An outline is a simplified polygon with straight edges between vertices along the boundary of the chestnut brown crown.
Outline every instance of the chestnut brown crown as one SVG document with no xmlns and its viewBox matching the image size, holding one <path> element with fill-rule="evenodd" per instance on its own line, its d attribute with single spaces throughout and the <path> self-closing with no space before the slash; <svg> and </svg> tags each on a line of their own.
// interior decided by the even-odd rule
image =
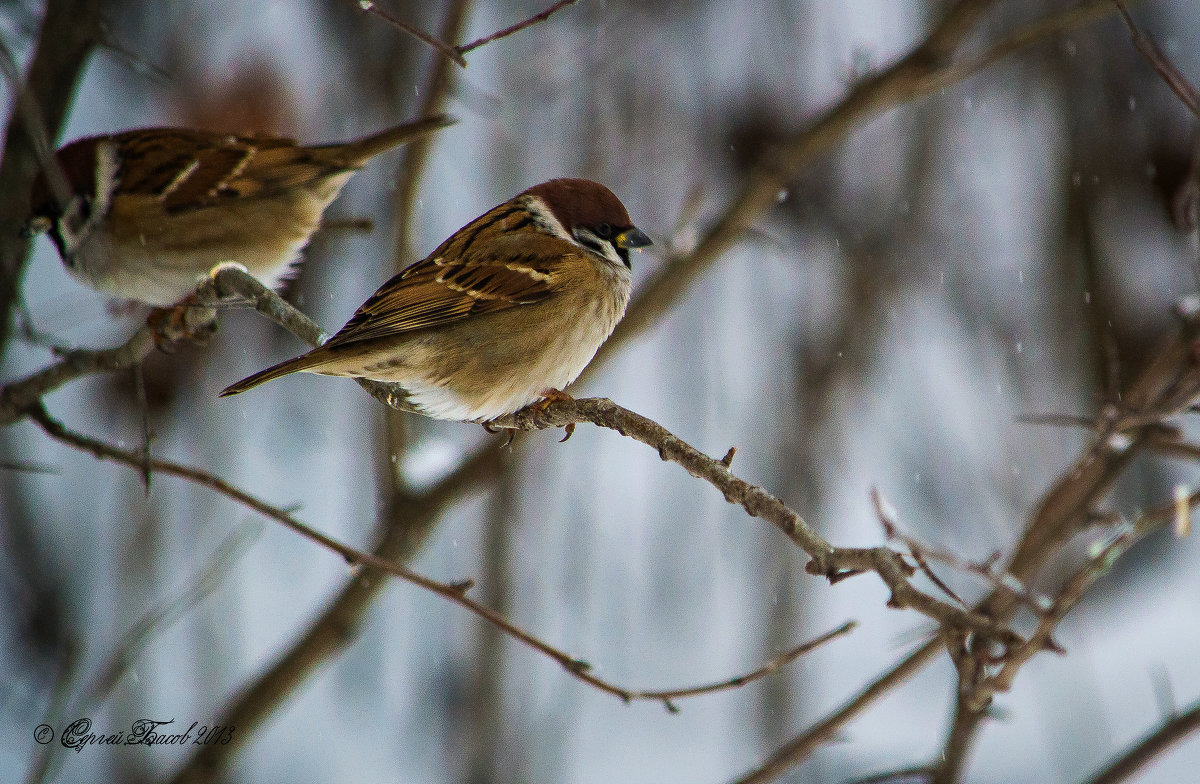
<svg viewBox="0 0 1200 784">
<path fill-rule="evenodd" d="M 590 180 L 574 178 L 551 179 L 528 189 L 520 195 L 535 197 L 542 201 L 565 230 L 575 240 L 607 258 L 607 247 L 611 247 L 626 267 L 630 267 L 629 249 L 649 246 L 652 242 L 643 232 L 635 227 L 625 207 L 615 194 L 605 186 Z"/>
</svg>

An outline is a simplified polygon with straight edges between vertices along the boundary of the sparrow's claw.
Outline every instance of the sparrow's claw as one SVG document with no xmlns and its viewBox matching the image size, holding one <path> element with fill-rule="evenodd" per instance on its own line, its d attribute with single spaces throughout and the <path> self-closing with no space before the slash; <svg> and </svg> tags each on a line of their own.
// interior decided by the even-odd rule
<svg viewBox="0 0 1200 784">
<path fill-rule="evenodd" d="M 568 394 L 555 388 L 550 388 L 542 392 L 542 398 L 531 406 L 540 413 L 545 413 L 551 404 L 555 402 L 574 402 L 574 398 Z M 565 434 L 559 443 L 565 442 L 573 435 L 575 428 L 575 422 L 570 422 L 564 428 Z"/>
<path fill-rule="evenodd" d="M 197 305 L 194 297 L 188 297 L 177 304 L 168 308 L 155 308 L 147 318 L 147 324 L 152 330 L 156 346 L 165 352 L 171 352 L 178 343 L 186 341 L 204 345 L 216 330 L 216 313 L 210 308 Z"/>
<path fill-rule="evenodd" d="M 541 393 L 541 399 L 534 404 L 538 411 L 544 413 L 553 402 L 574 402 L 574 398 L 570 395 L 562 391 L 555 388 L 548 388 Z"/>
<path fill-rule="evenodd" d="M 498 427 L 493 425 L 490 421 L 485 421 L 480 423 L 483 428 L 490 434 L 495 434 L 503 432 L 507 432 L 507 440 L 501 445 L 501 449 L 509 447 L 513 441 L 518 431 L 514 428 Z"/>
</svg>

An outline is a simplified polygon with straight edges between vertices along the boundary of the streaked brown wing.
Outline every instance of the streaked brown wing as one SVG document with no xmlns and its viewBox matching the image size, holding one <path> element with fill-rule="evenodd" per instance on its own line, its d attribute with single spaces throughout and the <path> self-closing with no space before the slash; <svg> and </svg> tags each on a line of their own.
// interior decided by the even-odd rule
<svg viewBox="0 0 1200 784">
<path fill-rule="evenodd" d="M 115 137 L 124 147 L 126 156 L 144 163 L 135 172 L 119 171 L 118 195 L 155 198 L 167 212 L 181 212 L 213 206 L 234 199 L 271 195 L 283 189 L 338 172 L 318 159 L 307 148 L 299 147 L 290 139 L 242 137 L 228 134 L 182 129 L 162 129 L 155 132 L 128 132 Z"/>
<path fill-rule="evenodd" d="M 285 146 L 259 146 L 255 154 L 225 181 L 224 188 L 243 197 L 266 196 L 273 195 L 281 191 L 313 183 L 336 174 L 353 170 L 358 167 L 348 165 L 334 147 L 312 148 L 289 145 Z"/>
<path fill-rule="evenodd" d="M 392 278 L 361 306 L 352 318 L 325 346 L 330 347 L 395 335 L 415 330 L 440 326 L 471 317 L 541 301 L 553 291 L 555 271 L 566 256 L 576 253 L 574 246 L 563 240 L 539 233 L 518 232 L 477 243 L 458 263 L 444 261 L 450 256 L 433 255 Z M 443 251 L 463 234 L 464 229 L 438 250 Z M 537 252 L 530 252 L 531 242 L 535 244 Z"/>
</svg>

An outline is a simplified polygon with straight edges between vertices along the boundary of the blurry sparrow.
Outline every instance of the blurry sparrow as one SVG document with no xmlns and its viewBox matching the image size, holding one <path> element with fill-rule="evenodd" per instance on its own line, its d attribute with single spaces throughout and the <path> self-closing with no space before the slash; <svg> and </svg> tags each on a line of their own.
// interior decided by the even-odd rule
<svg viewBox="0 0 1200 784">
<path fill-rule="evenodd" d="M 57 195 L 42 173 L 34 183 L 29 231 L 48 232 L 70 273 L 105 295 L 161 306 L 172 305 L 193 292 L 200 278 L 221 262 L 238 262 L 269 287 L 277 287 L 319 226 L 322 214 L 355 171 L 374 155 L 453 122 L 442 115 L 411 122 L 349 143 L 306 147 L 284 138 L 248 137 L 188 129 L 153 128 L 78 139 L 59 150 L 55 156 L 65 178 L 68 193 Z"/>
<path fill-rule="evenodd" d="M 432 418 L 485 422 L 551 396 L 576 379 L 624 314 L 631 287 L 629 249 L 651 245 L 649 238 L 632 224 L 625 207 L 607 187 L 584 179 L 554 179 L 531 188 L 477 218 L 441 244 L 431 255 L 392 278 L 364 303 L 342 329 L 321 347 L 250 376 L 222 391 L 222 396 L 240 393 L 272 379 L 298 371 L 400 383 L 418 409 Z"/>
</svg>

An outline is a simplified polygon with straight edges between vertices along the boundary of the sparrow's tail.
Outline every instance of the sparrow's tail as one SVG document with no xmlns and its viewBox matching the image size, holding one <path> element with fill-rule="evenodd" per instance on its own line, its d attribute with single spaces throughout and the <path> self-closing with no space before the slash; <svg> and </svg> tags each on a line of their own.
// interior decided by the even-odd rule
<svg viewBox="0 0 1200 784">
<path fill-rule="evenodd" d="M 219 393 L 220 398 L 241 393 L 282 376 L 308 369 L 320 364 L 326 359 L 318 354 L 315 358 L 311 352 L 267 368 L 229 386 Z"/>
<path fill-rule="evenodd" d="M 366 160 L 387 150 L 421 136 L 456 123 L 456 119 L 443 114 L 437 114 L 414 121 L 402 124 L 356 141 L 338 145 L 326 145 L 330 148 L 338 148 L 352 166 L 361 166 Z"/>
</svg>

